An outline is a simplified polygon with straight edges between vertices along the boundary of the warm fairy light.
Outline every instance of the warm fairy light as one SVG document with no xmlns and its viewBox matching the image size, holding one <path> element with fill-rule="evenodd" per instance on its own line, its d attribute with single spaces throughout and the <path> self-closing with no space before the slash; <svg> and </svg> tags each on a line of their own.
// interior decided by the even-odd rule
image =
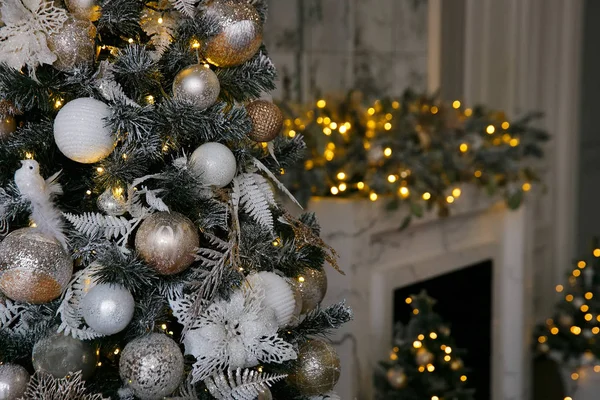
<svg viewBox="0 0 600 400">
<path fill-rule="evenodd" d="M 387 113 L 385 116 L 385 117 L 387 121 L 391 121 L 393 119 L 393 115 L 391 113 Z"/>
<path fill-rule="evenodd" d="M 417 339 L 421 341 L 425 339 L 425 336 L 423 334 L 419 334 L 417 337 Z"/>
<path fill-rule="evenodd" d="M 323 132 L 324 134 L 329 136 L 330 134 L 331 136 L 332 131 L 329 127 L 325 127 L 324 129 L 323 127 Z"/>
<path fill-rule="evenodd" d="M 441 350 L 445 350 L 446 347 L 448 347 L 444 344 L 443 343 L 440 347 Z"/>
<path fill-rule="evenodd" d="M 478 170 L 477 169 L 474 173 L 474 175 L 476 178 L 480 178 L 482 175 L 482 171 Z"/>
<path fill-rule="evenodd" d="M 552 327 L 550 330 L 551 334 L 553 335 L 557 335 L 559 333 L 559 329 L 556 327 Z"/>
<path fill-rule="evenodd" d="M 413 342 L 413 347 L 417 349 L 421 348 L 422 346 L 422 342 L 418 340 L 417 340 Z"/>
<path fill-rule="evenodd" d="M 418 371 L 422 373 L 423 372 L 425 371 L 425 367 L 423 366 L 419 366 L 418 369 Z"/>
<path fill-rule="evenodd" d="M 449 195 L 449 197 L 448 195 L 446 199 L 447 203 L 449 203 L 450 204 L 454 202 L 455 198 L 453 196 Z"/>
<path fill-rule="evenodd" d="M 397 360 L 398 359 L 398 355 L 394 353 L 391 353 L 390 355 L 390 359 L 393 361 Z"/>
<path fill-rule="evenodd" d="M 460 188 L 454 188 L 452 192 L 452 196 L 456 198 L 460 197 L 461 193 L 462 193 Z"/>
<path fill-rule="evenodd" d="M 120 351 L 120 349 L 116 348 L 118 349 L 115 349 L 113 353 L 116 355 L 118 355 Z"/>
<path fill-rule="evenodd" d="M 167 152 L 169 149 L 169 147 L 166 143 L 164 146 L 163 144 L 162 150 L 163 152 Z"/>
<path fill-rule="evenodd" d="M 104 168 L 102 167 L 97 167 L 97 169 L 96 169 L 98 173 L 102 173 L 104 172 Z"/>
<path fill-rule="evenodd" d="M 408 188 L 404 186 L 403 186 L 399 188 L 399 193 L 402 198 L 407 198 L 409 196 L 410 192 Z"/>
<path fill-rule="evenodd" d="M 590 321 L 593 319 L 593 315 L 591 313 L 587 313 L 586 315 L 585 313 L 584 319 L 589 322 Z"/>
<path fill-rule="evenodd" d="M 130 44 L 134 42 L 134 39 L 133 38 L 129 38 L 128 41 Z"/>
<path fill-rule="evenodd" d="M 338 126 L 336 122 L 331 122 L 329 126 L 332 130 L 338 129 L 337 128 Z"/>
<path fill-rule="evenodd" d="M 456 109 L 460 108 L 461 104 L 462 103 L 458 100 L 454 100 L 456 101 L 453 101 L 452 106 L 455 110 Z"/>
<path fill-rule="evenodd" d="M 369 196 L 369 199 L 372 201 L 376 201 L 378 197 L 378 196 L 375 192 L 371 192 Z"/>
<path fill-rule="evenodd" d="M 591 300 L 593 297 L 593 293 L 591 292 L 587 292 L 588 293 L 585 293 L 584 297 L 586 298 L 584 299 Z"/>
<path fill-rule="evenodd" d="M 579 379 L 579 374 L 576 372 L 575 372 L 571 374 L 571 379 L 574 380 L 574 381 Z"/>
<path fill-rule="evenodd" d="M 37 224 L 35 222 L 31 221 L 29 225 L 30 227 L 35 228 L 37 227 Z"/>
<path fill-rule="evenodd" d="M 573 276 L 578 277 L 581 275 L 581 271 L 579 270 L 574 270 L 573 272 Z"/>
<path fill-rule="evenodd" d="M 512 139 L 510 135 L 509 134 L 505 134 L 502 136 L 502 140 L 506 143 L 510 143 L 511 139 Z"/>
<path fill-rule="evenodd" d="M 160 25 L 161 24 L 164 22 L 162 17 L 159 17 L 157 21 Z"/>
<path fill-rule="evenodd" d="M 389 174 L 387 178 L 388 182 L 393 183 L 397 181 L 397 176 L 392 174 Z"/>
<path fill-rule="evenodd" d="M 337 179 L 342 180 L 346 179 L 346 174 L 343 172 L 339 172 L 337 175 Z"/>
<path fill-rule="evenodd" d="M 341 134 L 345 134 L 347 132 L 348 128 L 347 129 L 346 125 L 341 125 L 339 128 L 339 133 Z"/>
<path fill-rule="evenodd" d="M 333 142 L 329 142 L 326 147 L 327 149 L 331 150 L 335 150 L 336 147 L 334 143 Z"/>
<path fill-rule="evenodd" d="M 439 400 L 439 397 L 437 396 L 433 396 L 432 395 L 431 400 Z"/>
<path fill-rule="evenodd" d="M 288 133 L 288 137 L 293 138 L 296 136 L 296 131 L 294 130 L 290 130 Z"/>
<path fill-rule="evenodd" d="M 577 326 L 573 326 L 570 328 L 570 332 L 575 335 L 579 335 L 581 332 L 581 328 Z"/>
<path fill-rule="evenodd" d="M 422 196 L 423 200 L 427 200 L 426 201 L 430 199 L 431 198 L 431 194 L 428 192 L 424 192 Z"/>
<path fill-rule="evenodd" d="M 435 366 L 432 364 L 428 364 L 427 367 L 428 372 L 434 372 L 435 370 Z"/>
<path fill-rule="evenodd" d="M 404 179 L 405 178 L 409 175 L 410 175 L 411 170 L 410 172 L 410 170 L 404 170 L 400 172 L 400 176 Z"/>
<path fill-rule="evenodd" d="M 493 134 L 495 131 L 495 127 L 492 125 L 488 125 L 486 129 L 486 132 L 489 134 Z"/>
<path fill-rule="evenodd" d="M 323 123 L 323 119 L 322 117 L 318 117 L 317 120 L 316 120 L 318 124 L 319 124 Z M 290 122 L 291 124 L 291 121 Z"/>
<path fill-rule="evenodd" d="M 429 336 L 430 338 L 434 340 L 437 339 L 437 334 L 435 332 L 431 332 Z"/>
<path fill-rule="evenodd" d="M 333 160 L 334 156 L 334 152 L 331 150 L 326 150 L 324 154 L 327 161 L 329 161 Z"/>
<path fill-rule="evenodd" d="M 301 283 L 302 283 L 306 280 L 305 279 L 303 276 L 299 276 L 301 277 L 298 277 L 298 281 Z"/>
<path fill-rule="evenodd" d="M 586 263 L 586 262 L 582 260 L 577 263 L 577 267 L 581 269 L 585 268 L 587 264 Z"/>
<path fill-rule="evenodd" d="M 406 305 L 407 304 L 411 304 L 413 300 L 412 299 L 411 297 L 407 297 L 405 300 Z"/>
<path fill-rule="evenodd" d="M 167 325 L 166 324 L 162 324 L 161 327 L 162 330 L 166 330 L 167 329 Z"/>
<path fill-rule="evenodd" d="M 56 109 L 60 108 L 63 104 L 61 99 L 57 99 L 55 102 L 54 106 Z"/>
<path fill-rule="evenodd" d="M 581 312 L 587 312 L 589 310 L 589 306 L 585 304 L 583 304 L 580 308 Z"/>
<path fill-rule="evenodd" d="M 529 183 L 527 182 L 522 185 L 522 190 L 526 192 L 531 190 L 532 185 Z"/>
<path fill-rule="evenodd" d="M 595 365 L 593 369 L 594 369 L 594 372 L 599 373 L 600 371 L 600 365 Z"/>
<path fill-rule="evenodd" d="M 470 117 L 472 114 L 472 109 L 468 108 L 464 110 L 464 114 L 466 117 Z"/>
<path fill-rule="evenodd" d="M 195 40 L 193 42 L 192 40 L 192 45 L 190 46 L 194 49 L 196 49 L 200 48 L 200 44 L 199 41 Z"/>
<path fill-rule="evenodd" d="M 600 257 L 600 248 L 597 248 L 593 250 L 593 255 L 596 257 Z"/>
<path fill-rule="evenodd" d="M 392 126 L 392 124 L 388 122 L 384 124 L 384 129 L 388 131 L 391 130 Z"/>
<path fill-rule="evenodd" d="M 25 155 L 26 159 L 33 159 L 33 154 L 30 152 L 26 152 Z"/>
<path fill-rule="evenodd" d="M 345 183 L 341 183 L 338 187 L 341 192 L 345 191 L 347 189 L 347 185 Z"/>
<path fill-rule="evenodd" d="M 451 361 L 451 356 L 449 355 L 445 355 L 444 357 L 444 361 L 448 362 Z"/>
<path fill-rule="evenodd" d="M 600 333 L 600 328 L 598 327 L 593 327 L 592 329 L 592 333 L 596 335 L 596 334 Z"/>
<path fill-rule="evenodd" d="M 459 150 L 464 153 L 468 151 L 468 144 L 464 143 L 462 143 L 461 145 L 460 143 Z"/>
<path fill-rule="evenodd" d="M 502 129 L 506 130 L 506 128 L 507 130 L 510 126 L 509 122 L 506 121 L 501 124 Z"/>
<path fill-rule="evenodd" d="M 541 344 L 545 343 L 547 341 L 547 337 L 545 336 L 541 336 L 538 338 L 538 342 Z"/>
<path fill-rule="evenodd" d="M 339 189 L 337 187 L 333 186 L 330 190 L 331 194 L 336 195 L 339 193 Z"/>
<path fill-rule="evenodd" d="M 367 110 L 368 115 L 372 116 L 373 115 L 375 114 L 375 109 L 372 107 Z"/>
<path fill-rule="evenodd" d="M 513 138 L 509 141 L 509 145 L 512 147 L 515 147 L 519 145 L 520 142 L 518 138 Z"/>
<path fill-rule="evenodd" d="M 102 362 L 98 362 L 97 365 L 98 367 L 102 366 Z"/>
<path fill-rule="evenodd" d="M 564 289 L 563 285 L 560 285 L 560 284 L 555 287 L 556 292 L 560 293 L 560 291 L 561 293 Z"/>
<path fill-rule="evenodd" d="M 91 190 L 87 190 L 86 193 L 88 196 L 92 194 L 92 191 Z"/>
<path fill-rule="evenodd" d="M 388 147 L 384 149 L 384 156 L 389 157 L 390 157 L 392 153 L 392 149 Z"/>
<path fill-rule="evenodd" d="M 462 375 L 460 378 L 461 381 L 463 382 L 467 381 L 467 377 L 466 375 Z"/>
<path fill-rule="evenodd" d="M 321 100 L 318 100 L 316 104 L 318 108 L 325 108 L 326 106 L 326 101 L 323 99 L 319 99 Z"/>
<path fill-rule="evenodd" d="M 568 396 L 563 399 L 564 400 L 574 400 L 570 397 Z"/>
<path fill-rule="evenodd" d="M 439 110 L 437 106 L 432 106 L 430 110 L 432 114 L 437 114 Z"/>
<path fill-rule="evenodd" d="M 328 125 L 331 121 L 332 120 L 328 117 L 326 117 L 323 119 L 323 123 L 326 125 Z"/>
<path fill-rule="evenodd" d="M 413 309 L 413 313 L 414 315 L 418 315 L 419 314 L 419 310 L 417 309 Z"/>
<path fill-rule="evenodd" d="M 574 301 L 573 300 L 573 295 L 569 294 L 565 296 L 565 300 L 568 302 Z"/>
<path fill-rule="evenodd" d="M 396 109 L 400 108 L 400 103 L 397 101 L 393 101 L 392 104 L 392 108 Z"/>
<path fill-rule="evenodd" d="M 399 352 L 399 347 L 395 346 L 394 348 L 393 346 L 393 351 L 395 352 Z"/>
<path fill-rule="evenodd" d="M 446 346 L 444 350 L 446 354 L 451 354 L 452 350 L 453 349 L 449 346 Z"/>
<path fill-rule="evenodd" d="M 373 129 L 376 128 L 376 122 L 372 120 L 368 120 L 370 121 L 367 121 L 367 126 L 369 129 Z"/>
<path fill-rule="evenodd" d="M 364 189 L 365 185 L 364 182 L 360 181 L 362 182 L 358 182 L 357 184 L 357 188 L 360 190 Z"/>
</svg>

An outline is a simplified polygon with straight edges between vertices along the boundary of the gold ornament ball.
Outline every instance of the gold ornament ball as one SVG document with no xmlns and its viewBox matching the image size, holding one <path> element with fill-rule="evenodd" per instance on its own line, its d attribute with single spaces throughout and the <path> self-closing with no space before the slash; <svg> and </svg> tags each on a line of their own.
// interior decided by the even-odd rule
<svg viewBox="0 0 600 400">
<path fill-rule="evenodd" d="M 199 238 L 198 229 L 190 219 L 179 213 L 173 212 L 157 212 L 145 219 L 137 232 L 135 240 L 135 246 L 142 259 L 161 275 L 171 275 L 184 271 L 195 261 L 195 251 L 199 246 Z"/>
<path fill-rule="evenodd" d="M 268 387 L 264 387 L 261 389 L 259 389 L 259 393 L 257 399 L 258 400 L 273 400 L 273 398 L 270 390 Z"/>
<path fill-rule="evenodd" d="M 79 64 L 92 64 L 94 60 L 96 28 L 90 21 L 84 20 L 78 20 L 73 18 L 69 18 L 58 32 L 51 34 L 48 38 L 48 48 L 57 56 L 57 60 L 53 64 L 54 67 L 62 71 L 68 70 Z"/>
<path fill-rule="evenodd" d="M 293 368 L 287 379 L 290 384 L 294 386 L 305 396 L 313 396 L 325 393 L 333 389 L 339 379 L 341 371 L 340 360 L 334 348 L 330 345 L 320 340 L 312 340 L 302 345 L 298 352 L 298 357 Z"/>
<path fill-rule="evenodd" d="M 65 4 L 70 12 L 75 18 L 87 20 L 92 21 L 96 21 L 100 18 L 101 14 L 101 10 L 97 0 L 65 0 Z"/>
<path fill-rule="evenodd" d="M 271 102 L 262 100 L 257 100 L 250 103 L 246 106 L 247 113 L 252 123 L 252 130 L 249 134 L 249 137 L 253 140 L 259 142 L 268 142 L 276 138 L 282 130 L 284 117 L 278 106 Z"/>
<path fill-rule="evenodd" d="M 40 232 L 33 228 L 23 228 L 10 233 L 0 244 L 0 290 L 9 298 L 13 300 L 37 304 L 49 302 L 59 297 L 71 278 L 73 270 L 73 263 L 70 256 L 56 239 Z"/>
<path fill-rule="evenodd" d="M 309 268 L 305 268 L 292 282 L 300 294 L 302 299 L 302 314 L 306 314 L 316 308 L 321 302 L 325 296 L 327 289 L 327 276 L 324 270 L 318 270 Z"/>
<path fill-rule="evenodd" d="M 399 367 L 392 367 L 387 371 L 386 376 L 389 384 L 395 389 L 400 389 L 406 386 L 408 380 L 403 368 Z"/>
<path fill-rule="evenodd" d="M 420 348 L 417 352 L 416 356 L 416 360 L 419 365 L 423 365 L 430 364 L 434 359 L 434 355 L 430 352 L 424 348 Z"/>
<path fill-rule="evenodd" d="M 208 62 L 220 67 L 230 67 L 240 65 L 253 57 L 262 45 L 263 29 L 259 14 L 254 7 L 250 4 L 233 0 L 214 0 L 206 6 L 206 15 L 217 21 L 220 29 L 218 34 L 208 39 L 204 45 L 204 54 Z"/>
<path fill-rule="evenodd" d="M 10 115 L 0 116 L 0 140 L 8 138 L 11 134 L 15 132 L 17 127 L 16 119 Z"/>
</svg>

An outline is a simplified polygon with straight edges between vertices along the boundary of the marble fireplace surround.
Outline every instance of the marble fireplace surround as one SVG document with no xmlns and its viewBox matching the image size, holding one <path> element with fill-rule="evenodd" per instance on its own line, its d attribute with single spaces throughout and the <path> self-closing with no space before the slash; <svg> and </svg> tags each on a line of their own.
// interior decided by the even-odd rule
<svg viewBox="0 0 600 400">
<path fill-rule="evenodd" d="M 323 238 L 337 250 L 346 276 L 342 276 L 328 269 L 329 286 L 324 305 L 344 299 L 354 308 L 355 319 L 337 334 L 334 340 L 342 361 L 343 371 L 336 390 L 343 400 L 368 400 L 372 398 L 372 380 L 373 369 L 377 362 L 389 356 L 393 326 L 393 295 L 395 289 L 432 278 L 486 260 L 493 261 L 492 352 L 491 356 L 492 382 L 492 400 L 529 400 L 529 344 L 532 307 L 531 243 L 530 212 L 526 204 L 516 211 L 507 210 L 502 201 L 493 201 L 468 186 L 452 208 L 451 217 L 439 218 L 433 213 L 415 221 L 405 231 L 397 231 L 406 211 L 385 211 L 383 201 L 375 201 L 317 198 L 312 200 L 309 209 L 317 214 L 321 224 Z M 470 304 L 465 304 L 467 314 Z"/>
</svg>

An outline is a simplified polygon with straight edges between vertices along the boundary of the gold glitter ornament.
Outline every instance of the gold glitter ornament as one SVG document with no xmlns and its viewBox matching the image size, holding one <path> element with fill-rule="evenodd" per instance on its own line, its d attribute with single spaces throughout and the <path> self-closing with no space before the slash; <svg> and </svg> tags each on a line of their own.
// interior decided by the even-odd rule
<svg viewBox="0 0 600 400">
<path fill-rule="evenodd" d="M 57 57 L 56 61 L 52 65 L 63 72 L 71 69 L 78 64 L 92 64 L 94 60 L 95 50 L 96 27 L 89 21 L 85 20 L 78 20 L 73 18 L 69 18 L 58 32 L 51 34 L 48 38 L 48 47 Z"/>
<path fill-rule="evenodd" d="M 10 233 L 0 244 L 0 290 L 9 298 L 13 300 L 37 304 L 49 302 L 59 297 L 71 278 L 73 270 L 73 263 L 70 256 L 56 239 L 44 234 L 33 228 L 23 228 Z"/>
<path fill-rule="evenodd" d="M 75 18 L 87 20 L 92 21 L 96 21 L 100 18 L 101 14 L 101 9 L 99 5 L 97 0 L 65 0 L 65 4 L 70 12 Z"/>
<path fill-rule="evenodd" d="M 403 368 L 399 367 L 392 367 L 387 371 L 386 376 L 389 384 L 395 389 L 400 389 L 406 386 L 408 380 Z"/>
<path fill-rule="evenodd" d="M 230 67 L 240 65 L 253 57 L 262 45 L 263 29 L 259 14 L 251 4 L 230 0 L 214 0 L 207 5 L 205 10 L 208 17 L 217 21 L 220 29 L 218 34 L 208 39 L 204 44 L 204 56 L 208 62 L 220 67 Z"/>
<path fill-rule="evenodd" d="M 249 134 L 249 137 L 253 140 L 259 142 L 268 142 L 276 138 L 282 130 L 284 118 L 282 113 L 278 106 L 271 102 L 263 100 L 257 100 L 250 103 L 246 106 L 247 113 L 251 120 L 253 129 Z"/>
<path fill-rule="evenodd" d="M 292 281 L 302 298 L 302 314 L 305 314 L 315 309 L 325 296 L 327 289 L 327 276 L 325 270 L 318 270 L 310 268 L 306 268 Z"/>
<path fill-rule="evenodd" d="M 341 373 L 340 360 L 334 348 L 330 345 L 320 340 L 312 340 L 302 345 L 298 352 L 298 359 L 296 360 L 291 372 L 287 378 L 288 383 L 296 387 L 304 396 L 313 396 L 325 393 L 333 389 L 339 378 Z"/>
<path fill-rule="evenodd" d="M 0 115 L 0 140 L 6 139 L 13 133 L 16 131 L 17 125 L 16 120 L 14 116 L 8 115 L 4 116 Z"/>
<path fill-rule="evenodd" d="M 195 260 L 195 252 L 199 245 L 199 238 L 198 229 L 190 219 L 179 213 L 173 212 L 157 212 L 145 219 L 136 233 L 135 246 L 142 259 L 160 274 L 165 275 L 177 274 L 188 268 Z"/>
</svg>

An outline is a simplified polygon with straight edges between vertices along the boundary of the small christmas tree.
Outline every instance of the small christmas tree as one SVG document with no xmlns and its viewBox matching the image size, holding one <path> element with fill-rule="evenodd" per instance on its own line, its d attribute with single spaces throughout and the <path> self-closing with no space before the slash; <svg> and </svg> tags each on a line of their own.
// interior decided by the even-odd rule
<svg viewBox="0 0 600 400">
<path fill-rule="evenodd" d="M 376 400 L 390 400 L 394 399 L 411 400 L 474 400 L 474 390 L 468 388 L 466 370 L 461 356 L 464 352 L 456 348 L 450 329 L 440 316 L 433 311 L 434 300 L 424 292 L 406 299 L 413 309 L 413 315 L 407 326 L 399 326 L 395 335 L 394 344 L 389 360 L 380 363 L 381 369 L 375 374 L 376 394 Z"/>
</svg>

